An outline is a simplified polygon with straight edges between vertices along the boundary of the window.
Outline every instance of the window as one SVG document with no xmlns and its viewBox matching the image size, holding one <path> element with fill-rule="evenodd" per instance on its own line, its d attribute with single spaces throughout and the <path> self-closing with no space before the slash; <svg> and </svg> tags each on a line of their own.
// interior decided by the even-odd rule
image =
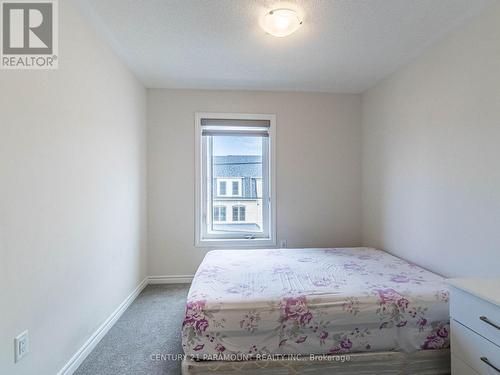
<svg viewBox="0 0 500 375">
<path fill-rule="evenodd" d="M 245 246 L 250 247 L 275 245 L 275 239 L 274 160 L 275 115 L 248 115 L 197 113 L 196 118 L 196 246 Z"/>
<path fill-rule="evenodd" d="M 232 184 L 232 194 L 233 196 L 237 196 L 240 195 L 239 192 L 239 183 L 237 181 L 233 181 Z"/>
<path fill-rule="evenodd" d="M 225 196 L 227 192 L 226 190 L 227 184 L 227 182 L 225 181 L 219 181 L 219 190 L 218 195 L 223 196 Z"/>
<path fill-rule="evenodd" d="M 236 179 L 232 178 L 227 178 L 215 177 L 215 186 L 218 186 L 217 194 L 219 197 L 226 196 L 241 196 L 241 178 Z M 228 193 L 228 185 L 231 189 Z M 227 172 L 229 173 L 232 171 L 230 170 Z"/>
<path fill-rule="evenodd" d="M 241 221 L 239 222 L 244 222 L 245 220 L 245 206 L 233 206 L 232 211 L 232 219 L 234 222 Z"/>
<path fill-rule="evenodd" d="M 226 221 L 226 207 L 224 206 L 214 206 L 213 220 L 215 221 L 219 221 L 223 222 Z"/>
</svg>

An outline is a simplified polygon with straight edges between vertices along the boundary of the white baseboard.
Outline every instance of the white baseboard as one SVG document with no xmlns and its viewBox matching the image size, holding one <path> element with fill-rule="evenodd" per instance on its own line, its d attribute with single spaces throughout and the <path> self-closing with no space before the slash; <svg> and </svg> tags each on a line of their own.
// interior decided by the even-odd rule
<svg viewBox="0 0 500 375">
<path fill-rule="evenodd" d="M 92 335 L 83 345 L 64 366 L 56 375 L 72 375 L 80 365 L 119 318 L 141 292 L 148 284 L 148 277 L 146 277 L 135 289 L 118 307 L 106 320 Z"/>
<path fill-rule="evenodd" d="M 150 276 L 145 278 L 136 288 L 91 336 L 83 345 L 64 366 L 56 375 L 72 375 L 103 337 L 112 327 L 125 311 L 148 284 L 172 284 L 191 283 L 193 279 L 193 275 L 174 275 L 170 276 Z"/>
<path fill-rule="evenodd" d="M 149 276 L 149 284 L 178 284 L 191 283 L 193 279 L 194 275 L 175 275 L 169 276 L 163 275 L 165 276 Z"/>
</svg>

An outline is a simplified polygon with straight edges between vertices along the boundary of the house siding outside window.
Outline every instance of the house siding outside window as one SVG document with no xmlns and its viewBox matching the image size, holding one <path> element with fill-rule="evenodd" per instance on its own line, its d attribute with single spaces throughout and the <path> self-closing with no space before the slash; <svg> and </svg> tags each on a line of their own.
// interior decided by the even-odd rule
<svg viewBox="0 0 500 375">
<path fill-rule="evenodd" d="M 262 227 L 262 158 L 259 156 L 240 156 L 230 155 L 228 156 L 215 156 L 213 170 L 214 202 L 214 207 L 219 207 L 224 206 L 229 214 L 226 218 L 225 224 L 236 224 L 246 226 L 250 229 L 254 228 L 258 229 Z M 225 194 L 222 194 L 221 185 L 225 185 L 224 190 Z M 215 215 L 215 210 L 213 221 L 220 222 Z"/>
</svg>

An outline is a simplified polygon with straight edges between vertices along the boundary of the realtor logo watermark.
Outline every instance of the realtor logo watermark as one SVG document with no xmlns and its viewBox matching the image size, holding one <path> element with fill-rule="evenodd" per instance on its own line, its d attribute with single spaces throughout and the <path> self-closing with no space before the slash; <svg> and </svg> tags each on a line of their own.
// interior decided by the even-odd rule
<svg viewBox="0 0 500 375">
<path fill-rule="evenodd" d="M 58 69 L 58 5 L 57 0 L 34 0 L 28 1 L 0 0 L 1 18 L 1 33 L 0 68 L 5 69 Z"/>
</svg>

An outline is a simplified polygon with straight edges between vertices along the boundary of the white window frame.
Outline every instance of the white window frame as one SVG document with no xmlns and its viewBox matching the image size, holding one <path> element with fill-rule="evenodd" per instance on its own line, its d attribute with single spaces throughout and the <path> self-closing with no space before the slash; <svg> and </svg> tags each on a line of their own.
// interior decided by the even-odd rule
<svg viewBox="0 0 500 375">
<path fill-rule="evenodd" d="M 276 246 L 276 169 L 275 165 L 276 157 L 276 115 L 270 114 L 215 113 L 197 112 L 195 115 L 195 247 L 244 247 L 249 248 L 268 247 L 272 247 Z M 268 165 L 264 166 L 263 173 L 267 174 L 269 182 L 269 186 L 263 186 L 263 189 L 269 189 L 269 194 L 262 194 L 269 197 L 267 202 L 263 201 L 263 205 L 268 207 L 262 211 L 264 215 L 268 215 L 267 220 L 269 228 L 264 228 L 264 234 L 261 236 L 250 236 L 239 233 L 232 238 L 218 238 L 207 233 L 206 228 L 207 228 L 206 221 L 209 216 L 207 210 L 205 195 L 210 188 L 202 177 L 206 167 L 203 161 L 204 155 L 204 143 L 202 137 L 202 128 L 201 119 L 224 119 L 247 120 L 267 120 L 270 124 L 268 141 L 267 154 L 264 159 L 268 159 Z M 232 193 L 231 184 L 226 186 L 226 193 Z M 241 238 L 243 236 L 248 238 Z"/>
</svg>

